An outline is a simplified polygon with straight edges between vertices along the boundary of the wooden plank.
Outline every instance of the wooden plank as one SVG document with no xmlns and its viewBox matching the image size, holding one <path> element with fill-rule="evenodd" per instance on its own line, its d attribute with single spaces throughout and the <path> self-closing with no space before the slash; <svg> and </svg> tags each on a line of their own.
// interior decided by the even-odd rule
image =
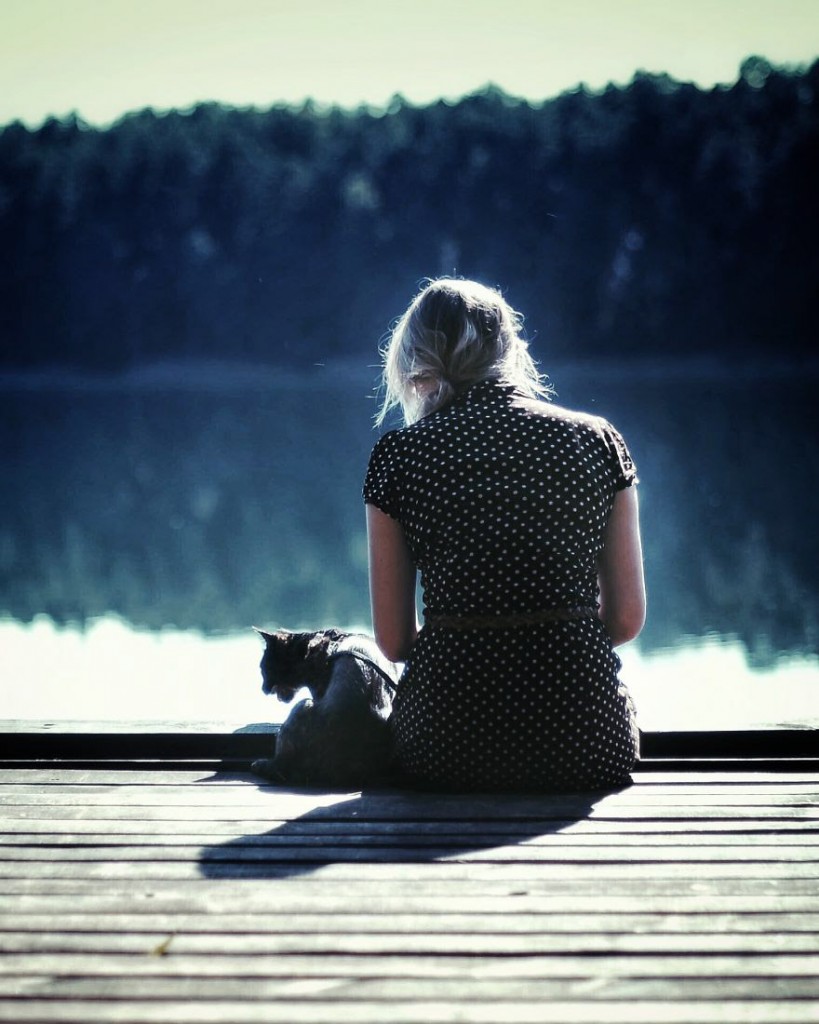
<svg viewBox="0 0 819 1024">
<path fill-rule="evenodd" d="M 193 771 L 206 772 L 213 774 L 221 772 L 236 772 L 249 773 L 254 757 L 235 758 L 231 757 L 191 757 L 187 758 L 167 757 L 160 759 L 132 759 L 111 757 L 104 762 L 109 769 L 121 772 L 159 770 L 168 776 L 176 772 L 182 774 Z M 21 758 L 11 758 L 0 761 L 6 770 L 58 770 L 68 764 L 71 770 L 95 771 L 101 763 L 95 758 L 75 758 L 68 762 L 55 759 Z M 799 761 L 788 761 L 788 768 L 796 774 Z"/>
<path fill-rule="evenodd" d="M 628 819 L 553 819 L 542 823 L 542 833 L 537 832 L 537 822 L 524 827 L 517 821 L 463 821 L 454 825 L 446 821 L 365 821 L 351 819 L 342 823 L 308 818 L 289 820 L 265 818 L 229 820 L 162 818 L 151 817 L 111 818 L 98 815 L 86 816 L 75 810 L 74 814 L 66 816 L 0 816 L 0 841 L 7 843 L 18 841 L 36 843 L 39 836 L 59 843 L 65 837 L 76 837 L 77 842 L 84 842 L 86 837 L 134 836 L 135 840 L 207 835 L 207 841 L 267 835 L 259 829 L 284 830 L 294 836 L 448 836 L 456 829 L 460 837 L 475 836 L 490 838 L 523 835 L 551 834 L 591 843 L 611 841 L 638 842 L 641 838 L 653 842 L 722 842 L 724 836 L 727 841 L 798 841 L 802 836 L 809 844 L 819 835 L 819 822 L 787 818 L 758 820 L 751 818 L 688 820 L 666 819 L 639 821 Z"/>
<path fill-rule="evenodd" d="M 559 863 L 503 862 L 477 856 L 443 855 L 433 860 L 380 853 L 375 857 L 367 851 L 332 850 L 324 857 L 294 854 L 280 859 L 195 862 L 188 861 L 134 862 L 125 861 L 57 862 L 51 864 L 33 861 L 4 862 L 0 870 L 0 879 L 66 879 L 72 881 L 159 881 L 180 882 L 207 879 L 286 879 L 297 873 L 321 874 L 322 881 L 346 884 L 357 881 L 372 885 L 392 881 L 414 886 L 425 880 L 472 883 L 496 880 L 508 885 L 528 885 L 537 882 L 540 872 L 548 870 L 551 883 L 617 884 L 638 894 L 647 882 L 701 883 L 707 880 L 755 881 L 774 889 L 777 882 L 808 882 L 807 892 L 816 891 L 819 869 L 816 863 L 794 864 L 763 862 L 738 863 L 684 862 L 661 863 L 643 862 L 593 862 L 586 864 Z"/>
<path fill-rule="evenodd" d="M 578 1000 L 600 1004 L 612 1001 L 681 1000 L 727 1000 L 816 999 L 819 994 L 819 978 L 691 978 L 681 979 L 607 978 L 594 987 L 584 977 L 561 979 L 488 979 L 484 978 L 440 979 L 424 978 L 421 992 L 417 978 L 322 977 L 318 978 L 255 978 L 250 985 L 248 979 L 195 977 L 150 977 L 150 997 L 146 996 L 146 981 L 140 977 L 100 978 L 54 978 L 36 975 L 12 979 L 0 978 L 0 997 L 37 998 L 55 1000 L 83 999 L 133 1001 L 185 1000 L 197 1002 L 230 1000 L 255 1003 L 266 1000 L 331 998 L 338 1003 L 339 1018 L 344 1019 L 346 1003 L 369 1001 L 381 1003 L 425 1001 L 458 1002 L 463 1006 L 488 1000 L 508 1002 L 511 1013 L 517 1001 Z"/>
<path fill-rule="evenodd" d="M 226 1000 L 215 1003 L 165 1001 L 108 1005 L 105 1001 L 82 1000 L 66 1003 L 56 1000 L 30 1000 L 0 1004 L 0 1020 L 21 1024 L 95 1024 L 99 1021 L 115 1021 L 119 1024 L 231 1024 L 338 1024 L 339 1008 L 335 1000 L 240 1002 Z M 420 1000 L 412 1002 L 350 1002 L 344 1004 L 344 1020 L 350 1024 L 383 1024 L 386 1013 L 391 1024 L 461 1024 L 465 1020 L 481 1024 L 543 1024 L 545 1008 L 541 1001 L 488 1001 L 471 1003 L 465 1013 L 462 1003 Z M 780 1001 L 772 1000 L 725 1001 L 719 1003 L 720 1024 L 815 1024 L 819 1019 L 819 1007 L 807 1000 Z M 554 1001 L 548 1004 L 549 1024 L 634 1024 L 635 1006 L 629 1001 L 607 1003 L 603 1012 L 599 1001 L 573 1002 Z M 641 1024 L 714 1024 L 714 1005 L 700 1001 L 671 1002 L 646 1000 L 638 1006 Z"/>
<path fill-rule="evenodd" d="M 540 931 L 528 933 L 479 933 L 470 929 L 464 932 L 380 931 L 341 934 L 317 931 L 288 932 L 284 921 L 281 931 L 261 934 L 197 934 L 176 932 L 171 918 L 163 929 L 125 934 L 114 932 L 0 932 L 0 953 L 81 953 L 89 955 L 120 953 L 147 955 L 166 948 L 180 954 L 215 954 L 241 956 L 339 955 L 368 956 L 383 954 L 404 955 L 517 956 L 541 954 L 556 955 L 590 955 L 613 954 L 684 956 L 714 954 L 768 955 L 775 952 L 792 955 L 819 955 L 819 941 L 815 934 L 694 933 L 641 935 L 617 933 L 562 934 Z"/>
<path fill-rule="evenodd" d="M 339 820 L 340 811 L 311 809 L 308 805 L 294 807 L 293 817 L 284 816 L 282 806 L 238 803 L 221 806 L 178 804 L 152 804 L 124 806 L 117 804 L 84 805 L 80 802 L 70 805 L 52 805 L 45 803 L 32 806 L 21 804 L 2 808 L 2 817 L 23 820 L 51 820 L 56 823 L 63 820 L 134 821 L 157 822 L 169 821 L 214 822 L 253 822 L 257 828 L 309 818 L 310 822 Z M 694 807 L 662 807 L 644 808 L 636 805 L 632 807 L 592 809 L 583 814 L 579 808 L 573 816 L 567 808 L 556 809 L 552 818 L 544 813 L 527 819 L 521 815 L 509 817 L 513 821 L 529 820 L 533 828 L 541 826 L 565 827 L 573 822 L 597 822 L 653 826 L 655 831 L 669 822 L 678 822 L 691 829 L 709 828 L 708 822 L 718 821 L 730 823 L 763 822 L 773 828 L 814 824 L 819 818 L 816 810 L 797 807 L 784 808 L 776 805 L 762 807 L 709 809 Z M 467 818 L 441 813 L 431 814 L 426 820 L 443 820 L 460 823 L 503 820 L 499 812 L 487 818 Z M 402 821 L 400 815 L 373 817 L 373 821 Z"/>
<path fill-rule="evenodd" d="M 0 740 L 4 751 L 16 751 L 16 744 L 41 743 L 41 750 L 62 741 L 80 740 L 85 743 L 86 757 L 90 747 L 97 758 L 105 758 L 109 738 L 118 738 L 124 744 L 136 740 L 150 743 L 156 739 L 175 738 L 181 743 L 200 737 L 244 737 L 248 735 L 271 735 L 278 731 L 278 726 L 267 723 L 252 724 L 222 721 L 120 721 L 24 720 L 0 720 Z M 644 759 L 699 757 L 819 757 L 819 729 L 781 729 L 755 730 L 641 731 L 641 750 Z"/>
<path fill-rule="evenodd" d="M 323 831 L 374 829 L 386 833 L 456 830 L 491 835 L 561 831 L 570 834 L 662 834 L 673 831 L 697 834 L 717 833 L 723 830 L 739 833 L 801 831 L 811 835 L 819 829 L 819 820 L 802 816 L 793 810 L 767 807 L 758 816 L 753 806 L 736 813 L 680 816 L 677 808 L 669 816 L 655 813 L 640 815 L 638 810 L 620 810 L 609 807 L 598 812 L 591 808 L 585 815 L 556 810 L 551 816 L 545 808 L 540 817 L 507 816 L 480 817 L 407 815 L 402 817 L 369 815 L 314 809 L 292 817 L 284 815 L 283 808 L 275 804 L 250 807 L 245 818 L 223 807 L 189 806 L 190 813 L 186 818 L 163 812 L 163 804 L 145 804 L 136 806 L 60 804 L 30 806 L 19 804 L 0 809 L 0 826 L 4 831 L 60 829 L 127 829 L 141 826 L 165 831 L 174 829 L 200 831 L 204 826 L 189 823 L 207 820 L 207 830 L 219 829 L 227 833 L 245 830 L 255 833 L 264 825 L 271 829 L 284 827 L 318 834 Z M 247 806 L 237 802 L 233 809 Z"/>
<path fill-rule="evenodd" d="M 291 829 L 285 824 L 272 831 L 257 834 L 238 832 L 219 836 L 226 850 L 249 848 L 273 849 L 277 847 L 298 845 L 304 848 L 321 848 L 327 845 L 379 848 L 461 848 L 503 849 L 513 842 L 522 848 L 547 847 L 553 851 L 579 851 L 579 859 L 586 859 L 589 852 L 608 853 L 618 850 L 625 856 L 640 856 L 642 850 L 661 851 L 660 858 L 667 858 L 669 850 L 687 851 L 685 857 L 726 859 L 736 852 L 738 860 L 762 857 L 780 858 L 786 849 L 788 856 L 805 859 L 819 854 L 819 830 L 769 831 L 762 833 L 732 832 L 695 834 L 680 831 L 647 835 L 643 833 L 574 833 L 570 831 L 536 834 L 508 831 L 487 834 L 475 829 L 460 835 L 449 830 L 428 830 L 420 825 L 416 831 L 383 829 L 361 823 L 361 828 Z M 92 830 L 51 834 L 44 831 L 0 832 L 0 860 L 25 856 L 30 849 L 33 860 L 41 857 L 40 851 L 62 847 L 61 855 L 69 856 L 72 849 L 97 849 L 101 851 L 117 846 L 179 849 L 213 847 L 214 834 L 160 830 L 138 822 L 124 828 L 113 828 L 107 832 Z"/>
<path fill-rule="evenodd" d="M 191 768 L 185 771 L 165 770 L 163 761 L 149 762 L 136 769 L 112 769 L 106 761 L 98 761 L 95 769 L 82 768 L 46 761 L 35 767 L 15 768 L 4 767 L 5 761 L 0 759 L 0 785 L 22 784 L 60 785 L 68 783 L 106 785 L 128 782 L 134 785 L 184 785 L 207 784 L 232 786 L 248 784 L 270 785 L 248 771 L 233 771 Z M 697 771 L 688 773 L 646 770 L 634 776 L 631 791 L 641 791 L 656 785 L 666 785 L 692 792 L 717 786 L 728 792 L 735 788 L 750 785 L 761 787 L 788 788 L 798 785 L 816 786 L 819 769 L 797 773 L 767 772 L 750 768 L 744 772 L 723 772 L 717 767 L 712 771 Z M 428 794 L 439 797 L 446 794 Z"/>
<path fill-rule="evenodd" d="M 819 776 L 819 770 L 791 773 L 759 771 L 753 768 L 743 771 L 722 772 L 718 770 L 682 773 L 678 768 L 673 773 L 651 769 L 634 776 L 632 789 L 642 792 L 653 786 L 672 786 L 679 791 L 693 793 L 708 791 L 730 792 L 738 787 L 753 787 L 761 791 L 786 791 L 794 787 L 806 787 L 815 794 Z M 239 772 L 237 780 L 251 776 Z"/>
<path fill-rule="evenodd" d="M 658 758 L 717 757 L 724 758 L 739 757 L 743 758 L 776 756 L 818 758 L 819 754 L 819 730 L 809 729 L 648 732 L 641 732 L 641 754 L 646 759 Z"/>
<path fill-rule="evenodd" d="M 17 768 L 3 768 L 4 761 L 0 761 L 0 785 L 35 784 L 40 786 L 72 784 L 110 785 L 123 783 L 153 786 L 163 784 L 179 786 L 204 784 L 238 786 L 249 784 L 268 785 L 249 772 L 216 771 L 212 769 L 163 770 L 164 762 L 155 762 L 153 766 L 124 770 L 111 769 L 106 762 L 97 762 L 98 767 L 93 769 L 53 766 L 46 761 L 39 767 Z M 769 788 L 788 791 L 795 787 L 805 787 L 815 793 L 819 779 L 819 767 L 816 771 L 799 773 L 759 772 L 755 770 L 724 772 L 717 770 L 706 772 L 684 773 L 647 770 L 635 776 L 632 791 L 641 791 L 653 786 L 671 786 L 682 792 L 695 793 L 720 787 L 719 792 L 731 792 L 737 787 L 752 786 L 764 790 Z"/>
<path fill-rule="evenodd" d="M 123 771 L 105 770 L 93 771 L 43 767 L 39 769 L 0 769 L 0 787 L 34 786 L 38 791 L 61 790 L 76 786 L 78 790 L 126 785 L 161 792 L 163 787 L 180 791 L 184 787 L 227 790 L 240 789 L 257 790 L 273 794 L 310 796 L 310 791 L 293 791 L 274 787 L 248 772 L 178 771 Z M 616 797 L 638 796 L 645 799 L 653 791 L 661 790 L 694 796 L 715 795 L 723 796 L 743 791 L 777 794 L 791 792 L 816 796 L 819 772 L 788 775 L 750 772 L 727 774 L 716 771 L 696 774 L 645 773 L 636 777 L 633 785 L 612 795 Z M 454 801 L 497 801 L 500 797 L 490 794 L 465 795 L 428 793 L 393 790 L 376 790 L 366 794 L 370 799 L 425 802 L 432 805 Z M 539 794 L 527 795 L 503 794 L 504 798 L 529 805 L 569 797 L 559 794 Z M 580 794 L 587 799 L 602 799 L 608 795 L 603 793 Z"/>
<path fill-rule="evenodd" d="M 426 897 L 460 896 L 515 897 L 521 894 L 553 898 L 591 898 L 596 892 L 612 898 L 641 901 L 641 905 L 653 908 L 655 901 L 690 895 L 700 898 L 789 899 L 815 896 L 819 889 L 814 878 L 697 877 L 694 873 L 657 878 L 609 877 L 601 888 L 589 873 L 575 879 L 550 870 L 512 874 L 496 869 L 475 878 L 474 871 L 414 872 L 398 872 L 393 878 L 375 877 L 375 872 L 348 870 L 343 866 L 318 865 L 305 870 L 274 870 L 273 866 L 224 877 L 206 878 L 196 873 L 184 878 L 117 879 L 98 872 L 93 877 L 27 877 L 24 871 L 18 877 L 0 878 L 0 893 L 7 895 L 72 895 L 79 899 L 90 895 L 113 896 L 131 892 L 133 900 L 154 898 L 155 894 L 172 893 L 180 899 L 211 892 L 216 884 L 221 895 L 250 900 L 253 893 L 292 894 L 294 898 L 332 895 L 341 890 L 353 900 L 400 897 L 409 891 Z"/>
<path fill-rule="evenodd" d="M 694 818 L 732 817 L 742 814 L 759 817 L 798 815 L 815 821 L 819 816 L 819 803 L 807 795 L 784 795 L 764 798 L 752 793 L 738 793 L 729 797 L 706 794 L 700 797 L 661 792 L 644 797 L 620 795 L 594 799 L 550 797 L 537 803 L 518 799 L 457 800 L 432 802 L 381 799 L 355 794 L 330 794 L 320 802 L 308 794 L 262 791 L 194 790 L 188 793 L 158 790 L 135 791 L 125 787 L 93 789 L 89 786 L 86 792 L 24 793 L 14 790 L 0 791 L 0 806 L 4 815 L 12 814 L 15 807 L 30 809 L 41 807 L 51 813 L 63 807 L 112 808 L 115 818 L 125 811 L 133 816 L 145 810 L 171 808 L 194 812 L 198 808 L 227 813 L 234 818 L 238 810 L 244 811 L 242 817 L 253 817 L 262 811 L 272 818 L 288 820 L 306 815 L 331 819 L 353 817 L 372 820 L 521 820 L 546 821 L 555 819 L 615 816 L 648 818 L 684 816 Z"/>
<path fill-rule="evenodd" d="M 129 836 L 120 842 L 112 835 L 105 844 L 71 844 L 5 845 L 0 848 L 0 876 L 9 864 L 52 864 L 55 860 L 55 847 L 59 847 L 59 865 L 99 863 L 189 863 L 208 865 L 239 860 L 245 864 L 301 861 L 338 862 L 423 863 L 428 861 L 441 862 L 552 865 L 592 865 L 618 863 L 633 865 L 691 864 L 780 865 L 785 848 L 790 862 L 804 872 L 800 877 L 819 877 L 819 844 L 793 844 L 789 845 L 737 843 L 710 844 L 663 844 L 642 842 L 638 844 L 580 844 L 549 836 L 525 837 L 511 844 L 498 840 L 484 845 L 477 836 L 474 842 L 436 837 L 427 842 L 420 836 L 415 843 L 402 836 L 395 844 L 372 837 L 327 837 L 291 836 L 284 831 L 221 845 L 169 843 L 132 844 Z"/>
<path fill-rule="evenodd" d="M 271 733 L 253 732 L 109 732 L 95 731 L 87 733 L 73 732 L 28 732 L 0 731 L 0 748 L 5 759 L 23 760 L 28 759 L 90 760 L 195 759 L 250 759 L 268 756 L 273 748 L 274 739 Z"/>
<path fill-rule="evenodd" d="M 465 866 L 493 865 L 534 869 L 547 866 L 560 872 L 581 873 L 593 868 L 608 872 L 618 868 L 623 874 L 644 872 L 646 878 L 657 872 L 689 870 L 723 876 L 732 870 L 747 876 L 819 878 L 819 853 L 816 846 L 788 847 L 787 863 L 783 863 L 782 850 L 777 845 L 667 846 L 652 845 L 608 847 L 522 842 L 512 844 L 448 843 L 392 845 L 354 838 L 348 843 L 320 839 L 310 842 L 304 836 L 291 839 L 285 835 L 280 843 L 270 836 L 264 844 L 230 844 L 207 847 L 144 845 L 69 846 L 60 848 L 59 859 L 51 846 L 0 846 L 0 877 L 19 877 L 17 871 L 28 868 L 32 875 L 47 875 L 51 865 L 54 877 L 93 869 L 101 863 L 132 871 L 137 878 L 145 866 L 150 873 L 145 877 L 156 877 L 153 872 L 186 868 L 208 872 L 237 863 L 245 866 L 286 864 L 365 865 L 386 869 L 397 864 L 406 876 L 411 876 L 410 865 L 421 871 L 454 863 Z"/>
<path fill-rule="evenodd" d="M 815 756 L 800 757 L 786 756 L 755 757 L 742 756 L 732 757 L 684 757 L 670 756 L 666 757 L 644 758 L 636 765 L 632 775 L 636 782 L 644 772 L 690 773 L 719 771 L 723 773 L 770 772 L 786 776 L 792 773 L 815 772 L 819 766 L 819 760 Z"/>
<path fill-rule="evenodd" d="M 38 769 L 3 769 L 0 773 L 0 786 L 31 785 L 41 789 L 66 786 L 95 787 L 124 784 L 159 789 L 163 786 L 178 788 L 188 786 L 227 789 L 250 786 L 273 792 L 310 792 L 277 787 L 247 771 L 207 770 L 170 771 L 158 770 L 130 771 L 109 769 L 96 771 L 44 766 Z M 608 795 L 621 796 L 638 794 L 646 795 L 658 787 L 695 795 L 711 792 L 726 794 L 749 788 L 760 792 L 808 789 L 815 794 L 817 772 L 772 775 L 750 771 L 729 776 L 716 772 L 691 774 L 645 773 L 635 777 L 632 784 L 611 794 L 605 791 L 582 793 L 587 797 L 603 798 Z M 485 793 L 466 794 L 416 791 L 394 788 L 377 788 L 367 792 L 371 797 L 381 799 L 426 800 L 433 803 L 449 800 L 482 800 L 497 799 L 497 794 Z M 573 794 L 547 793 L 502 794 L 516 800 L 528 799 L 529 803 Z"/>
<path fill-rule="evenodd" d="M 498 804 L 505 804 L 506 816 L 542 814 L 545 809 L 565 807 L 658 805 L 743 806 L 751 804 L 816 805 L 816 787 L 806 786 L 789 792 L 741 786 L 684 790 L 675 786 L 632 787 L 613 793 L 546 794 L 538 795 L 494 794 L 430 794 L 394 791 L 374 791 L 370 792 L 289 790 L 261 784 L 255 779 L 250 786 L 241 782 L 229 784 L 199 784 L 185 789 L 165 780 L 152 785 L 112 784 L 20 784 L 0 788 L 4 804 L 92 801 L 114 803 L 124 800 L 177 803 L 206 801 L 215 805 L 234 802 L 239 796 L 246 803 L 278 801 L 320 806 L 354 800 L 376 813 L 406 814 L 423 810 L 424 814 L 457 813 L 480 816 L 482 812 L 499 811 Z"/>
<path fill-rule="evenodd" d="M 307 814 L 285 821 L 276 813 L 265 815 L 264 810 L 238 806 L 234 808 L 177 808 L 145 807 L 135 811 L 125 808 L 26 808 L 21 806 L 3 815 L 11 831 L 28 830 L 30 823 L 50 822 L 56 830 L 89 829 L 92 833 L 104 830 L 113 834 L 164 834 L 166 826 L 184 832 L 210 831 L 214 840 L 230 835 L 257 835 L 278 829 L 293 829 L 293 834 L 320 834 L 319 830 L 324 823 L 330 836 L 343 826 L 329 815 Z M 666 834 L 719 834 L 741 836 L 745 834 L 778 835 L 788 832 L 812 835 L 818 823 L 815 816 L 806 817 L 799 812 L 767 809 L 761 813 L 754 811 L 706 815 L 674 813 L 666 816 L 635 812 L 596 814 L 592 811 L 584 818 L 580 817 L 531 820 L 524 830 L 532 835 L 554 833 L 568 834 L 581 833 L 605 835 L 644 835 L 649 838 Z M 454 821 L 449 827 L 465 826 L 464 836 L 481 833 L 481 821 Z M 502 826 L 494 834 L 498 836 L 514 834 L 513 827 L 521 831 L 520 820 Z M 364 830 L 388 824 L 382 819 L 364 823 Z M 492 835 L 492 822 L 486 822 L 487 835 Z"/>
<path fill-rule="evenodd" d="M 90 956 L 82 953 L 8 953 L 0 957 L 0 976 L 11 979 L 29 976 L 71 978 L 167 977 L 172 978 L 229 978 L 239 976 L 250 979 L 341 978 L 412 979 L 414 984 L 436 979 L 587 979 L 591 976 L 608 984 L 619 979 L 677 980 L 682 981 L 699 978 L 808 980 L 817 978 L 816 956 L 767 953 L 752 956 L 714 954 L 671 957 L 663 954 L 586 956 L 577 953 L 565 955 L 542 954 L 506 957 L 418 955 L 385 953 L 369 956 L 324 953 L 319 957 L 301 954 L 282 957 L 226 955 L 222 953 L 182 954 L 171 943 L 163 956 L 150 951 L 131 954 L 112 952 Z"/>
<path fill-rule="evenodd" d="M 709 920 L 726 914 L 747 922 L 750 929 L 755 920 L 777 914 L 787 919 L 781 930 L 794 918 L 796 931 L 802 929 L 801 919 L 819 914 L 819 895 L 749 891 L 737 893 L 690 893 L 678 888 L 645 892 L 638 905 L 632 895 L 577 890 L 550 894 L 480 889 L 452 894 L 441 888 L 396 892 L 390 887 L 370 887 L 365 904 L 370 915 L 444 914 L 492 916 L 553 915 L 560 922 L 590 915 L 628 915 L 649 920 L 658 915 L 671 921 L 682 915 L 708 915 Z M 65 913 L 98 916 L 113 914 L 205 914 L 218 926 L 223 916 L 239 914 L 252 928 L 257 917 L 275 917 L 280 914 L 339 918 L 359 909 L 365 893 L 354 886 L 340 896 L 331 888 L 292 880 L 285 887 L 220 883 L 217 888 L 194 883 L 186 887 L 131 888 L 118 892 L 99 892 L 96 884 L 82 892 L 19 893 L 0 895 L 0 912 L 7 927 L 17 928 L 14 918 L 50 914 L 56 919 Z"/>
<path fill-rule="evenodd" d="M 553 907 L 539 912 L 517 908 L 513 914 L 509 907 L 472 913 L 438 912 L 431 906 L 421 910 L 388 913 L 367 907 L 354 912 L 350 903 L 342 910 L 329 915 L 313 911 L 282 914 L 212 913 L 128 911 L 110 912 L 6 913 L 0 921 L 0 933 L 86 934 L 161 933 L 172 927 L 175 934 L 234 936 L 315 934 L 328 935 L 408 934 L 420 932 L 430 935 L 467 933 L 484 936 L 527 935 L 571 935 L 628 933 L 631 937 L 714 934 L 738 940 L 738 936 L 804 936 L 819 953 L 819 914 L 800 912 L 763 913 L 655 912 L 605 913 L 557 912 Z"/>
</svg>

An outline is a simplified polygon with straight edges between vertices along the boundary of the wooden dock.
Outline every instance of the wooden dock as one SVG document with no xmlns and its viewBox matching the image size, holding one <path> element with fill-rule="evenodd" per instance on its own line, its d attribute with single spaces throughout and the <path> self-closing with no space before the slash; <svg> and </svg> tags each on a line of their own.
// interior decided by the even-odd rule
<svg viewBox="0 0 819 1024">
<path fill-rule="evenodd" d="M 530 796 L 449 796 L 392 792 L 326 793 L 276 790 L 241 772 L 155 765 L 116 770 L 105 764 L 66 767 L 66 762 L 33 768 L 9 767 L 0 771 L 0 1022 L 245 1023 L 423 1022 L 663 1022 L 819 1022 L 819 770 L 640 771 L 632 788 L 612 795 Z"/>
</svg>

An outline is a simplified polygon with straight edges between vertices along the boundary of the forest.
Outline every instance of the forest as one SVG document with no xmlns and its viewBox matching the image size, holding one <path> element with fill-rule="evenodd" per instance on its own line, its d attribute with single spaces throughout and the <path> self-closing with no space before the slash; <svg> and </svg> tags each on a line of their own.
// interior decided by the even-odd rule
<svg viewBox="0 0 819 1024">
<path fill-rule="evenodd" d="M 103 130 L 75 118 L 48 120 L 35 130 L 13 122 L 0 131 L 0 239 L 7 267 L 0 280 L 0 367 L 8 371 L 55 366 L 102 373 L 167 360 L 218 359 L 297 368 L 335 359 L 373 360 L 376 346 L 423 278 L 444 273 L 474 277 L 499 286 L 523 313 L 542 356 L 558 358 L 717 356 L 727 362 L 805 359 L 812 352 L 819 315 L 819 60 L 808 69 L 776 68 L 762 57 L 748 57 L 733 85 L 706 90 L 659 75 L 637 73 L 629 85 L 592 93 L 581 88 L 535 105 L 491 87 L 456 102 L 417 107 L 396 96 L 385 110 L 321 108 L 232 109 L 214 103 L 160 115 L 147 108 Z"/>
</svg>

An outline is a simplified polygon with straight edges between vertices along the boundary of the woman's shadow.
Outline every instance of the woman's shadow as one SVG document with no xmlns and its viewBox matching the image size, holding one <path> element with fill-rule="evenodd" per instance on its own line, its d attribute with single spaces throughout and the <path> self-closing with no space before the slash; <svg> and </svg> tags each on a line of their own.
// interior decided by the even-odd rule
<svg viewBox="0 0 819 1024">
<path fill-rule="evenodd" d="M 199 873 L 210 879 L 272 879 L 305 875 L 331 864 L 412 864 L 456 861 L 467 856 L 471 862 L 482 862 L 481 851 L 486 851 L 486 862 L 526 862 L 519 846 L 539 836 L 558 833 L 589 816 L 597 802 L 608 794 L 604 792 L 523 794 L 438 793 L 405 789 L 372 789 L 355 794 L 339 793 L 334 800 L 332 791 L 273 786 L 248 773 L 233 774 L 219 773 L 211 781 L 245 781 L 270 797 L 270 820 L 277 824 L 263 832 L 239 836 L 201 848 L 199 856 Z M 500 848 L 512 848 L 507 855 Z"/>
</svg>

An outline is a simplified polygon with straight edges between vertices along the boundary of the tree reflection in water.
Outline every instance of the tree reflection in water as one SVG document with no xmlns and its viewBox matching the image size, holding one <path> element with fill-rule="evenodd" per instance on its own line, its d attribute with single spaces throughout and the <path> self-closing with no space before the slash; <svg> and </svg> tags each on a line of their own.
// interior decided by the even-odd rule
<svg viewBox="0 0 819 1024">
<path fill-rule="evenodd" d="M 371 369 L 362 373 L 320 372 L 304 379 L 232 386 L 223 376 L 205 387 L 155 389 L 117 387 L 5 390 L 0 415 L 5 487 L 0 510 L 0 616 L 24 623 L 43 613 L 59 624 L 79 624 L 114 614 L 143 631 L 172 627 L 208 634 L 243 631 L 253 624 L 358 626 L 369 621 L 364 520 L 359 488 L 375 433 L 371 428 Z M 584 372 L 569 367 L 552 371 L 560 402 L 607 416 L 624 432 L 638 463 L 650 608 L 639 649 L 642 657 L 711 636 L 739 642 L 752 667 L 773 667 L 784 658 L 819 655 L 819 537 L 814 528 L 819 510 L 819 454 L 814 443 L 812 379 L 682 375 L 669 367 L 655 374 Z"/>
</svg>

